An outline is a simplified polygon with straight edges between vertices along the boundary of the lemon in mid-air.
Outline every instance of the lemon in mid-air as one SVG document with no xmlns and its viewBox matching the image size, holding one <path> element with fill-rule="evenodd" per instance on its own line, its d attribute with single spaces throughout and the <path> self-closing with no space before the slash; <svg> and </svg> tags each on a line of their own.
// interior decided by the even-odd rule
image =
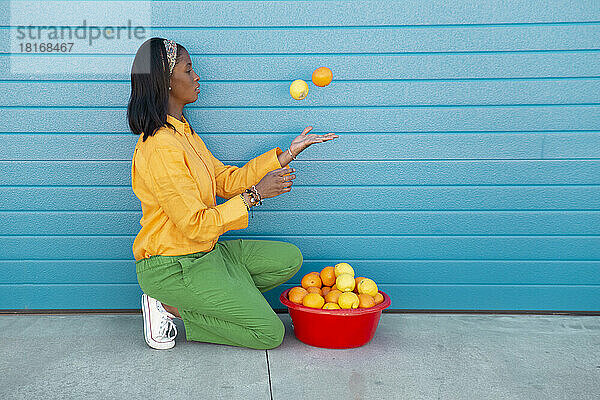
<svg viewBox="0 0 600 400">
<path fill-rule="evenodd" d="M 293 98 L 297 100 L 301 100 L 305 98 L 308 94 L 309 89 L 307 83 L 303 80 L 299 79 L 294 81 L 293 81 L 291 85 L 290 86 L 290 93 Z"/>
</svg>

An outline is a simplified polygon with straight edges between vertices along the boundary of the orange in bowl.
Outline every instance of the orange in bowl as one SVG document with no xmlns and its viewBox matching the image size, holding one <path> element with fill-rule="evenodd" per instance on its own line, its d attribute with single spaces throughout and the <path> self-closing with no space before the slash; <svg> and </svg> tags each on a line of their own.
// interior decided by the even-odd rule
<svg viewBox="0 0 600 400">
<path fill-rule="evenodd" d="M 358 308 L 369 308 L 375 306 L 375 301 L 373 297 L 367 294 L 358 294 L 359 302 Z"/>
<path fill-rule="evenodd" d="M 301 282 L 301 286 L 306 289 L 309 287 L 316 287 L 320 288 L 322 285 L 321 279 L 318 273 L 308 273 L 302 278 Z"/>
<path fill-rule="evenodd" d="M 335 284 L 336 280 L 335 271 L 333 266 L 328 266 L 324 268 L 323 268 L 320 273 L 320 277 L 323 285 L 326 286 L 332 286 Z"/>
<path fill-rule="evenodd" d="M 340 290 L 332 288 L 325 296 L 325 299 L 327 302 L 338 303 L 338 299 L 342 292 Z"/>
<path fill-rule="evenodd" d="M 309 294 L 305 295 L 302 301 L 302 304 L 307 307 L 316 308 L 320 309 L 324 306 L 325 302 L 324 298 L 321 295 L 317 293 L 307 293 Z"/>
<path fill-rule="evenodd" d="M 323 296 L 322 289 L 318 287 L 312 286 L 310 286 L 305 290 L 309 293 L 316 293 L 322 296 Z"/>
<path fill-rule="evenodd" d="M 288 294 L 288 299 L 292 302 L 296 304 L 302 304 L 303 297 L 307 294 L 309 294 L 307 290 L 301 287 L 298 286 L 296 287 L 291 288 Z"/>
</svg>

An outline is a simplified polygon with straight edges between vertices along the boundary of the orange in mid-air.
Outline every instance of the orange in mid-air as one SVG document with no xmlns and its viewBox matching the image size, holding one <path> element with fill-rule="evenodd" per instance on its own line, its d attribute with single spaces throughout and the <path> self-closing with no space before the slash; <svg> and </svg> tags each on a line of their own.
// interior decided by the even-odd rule
<svg viewBox="0 0 600 400">
<path fill-rule="evenodd" d="M 332 286 L 334 285 L 336 281 L 335 270 L 333 266 L 326 266 L 326 267 L 322 269 L 320 273 L 320 277 L 324 286 Z"/>
<path fill-rule="evenodd" d="M 319 67 L 313 72 L 312 77 L 312 82 L 317 86 L 322 87 L 326 86 L 331 83 L 333 76 L 332 71 L 327 67 Z"/>
<path fill-rule="evenodd" d="M 316 287 L 321 288 L 322 284 L 321 279 L 318 273 L 308 273 L 302 278 L 301 282 L 301 286 L 306 289 L 309 287 Z"/>
<path fill-rule="evenodd" d="M 297 286 L 290 289 L 288 293 L 288 299 L 292 302 L 298 304 L 302 304 L 302 301 L 305 295 L 308 294 L 307 290 L 301 287 Z"/>
</svg>

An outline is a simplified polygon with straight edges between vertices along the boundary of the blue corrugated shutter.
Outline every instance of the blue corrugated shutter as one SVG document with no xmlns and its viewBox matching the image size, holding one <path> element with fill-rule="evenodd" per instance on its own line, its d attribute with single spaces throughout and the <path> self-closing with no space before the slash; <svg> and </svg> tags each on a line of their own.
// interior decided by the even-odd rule
<svg viewBox="0 0 600 400">
<path fill-rule="evenodd" d="M 168 37 L 187 47 L 202 82 L 199 100 L 186 108 L 188 118 L 214 155 L 225 163 L 239 166 L 276 145 L 284 149 L 309 124 L 315 133 L 337 132 L 339 139 L 310 147 L 292 163 L 298 175 L 291 193 L 268 200 L 255 210 L 248 229 L 226 233 L 221 239 L 251 238 L 289 241 L 303 250 L 304 266 L 289 283 L 264 294 L 274 308 L 282 308 L 277 298 L 282 289 L 299 284 L 302 275 L 342 261 L 351 263 L 359 275 L 373 278 L 392 299 L 393 309 L 512 310 L 600 310 L 600 2 L 457 0 L 417 2 L 372 1 L 188 2 L 152 2 L 152 36 Z M 36 309 L 139 308 L 139 293 L 131 245 L 139 229 L 140 205 L 130 187 L 130 160 L 137 137 L 129 132 L 125 115 L 130 88 L 129 73 L 134 54 L 114 54 L 109 50 L 86 57 L 73 53 L 73 63 L 93 63 L 96 73 L 21 73 L 10 69 L 11 55 L 5 44 L 1 57 L 0 104 L 4 113 L 0 143 L 0 309 Z M 310 82 L 313 69 L 327 65 L 334 72 L 334 83 L 321 89 Z M 288 85 L 297 78 L 309 82 L 310 93 L 304 101 L 292 100 Z"/>
</svg>

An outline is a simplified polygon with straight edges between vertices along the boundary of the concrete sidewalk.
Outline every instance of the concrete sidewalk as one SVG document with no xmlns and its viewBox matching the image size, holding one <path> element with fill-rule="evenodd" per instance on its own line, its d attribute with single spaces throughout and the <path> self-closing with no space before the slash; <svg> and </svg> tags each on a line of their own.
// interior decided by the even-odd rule
<svg viewBox="0 0 600 400">
<path fill-rule="evenodd" d="M 600 316 L 580 316 L 421 314 L 395 314 L 383 313 L 375 338 L 368 344 L 356 349 L 334 350 L 311 347 L 295 339 L 288 314 L 279 314 L 287 329 L 282 346 L 268 351 L 186 341 L 181 321 L 177 320 L 179 334 L 174 349 L 160 351 L 149 348 L 143 338 L 141 315 L 0 315 L 0 399 L 185 399 L 272 399 L 279 400 L 302 399 L 558 399 L 580 400 L 600 398 Z"/>
</svg>

